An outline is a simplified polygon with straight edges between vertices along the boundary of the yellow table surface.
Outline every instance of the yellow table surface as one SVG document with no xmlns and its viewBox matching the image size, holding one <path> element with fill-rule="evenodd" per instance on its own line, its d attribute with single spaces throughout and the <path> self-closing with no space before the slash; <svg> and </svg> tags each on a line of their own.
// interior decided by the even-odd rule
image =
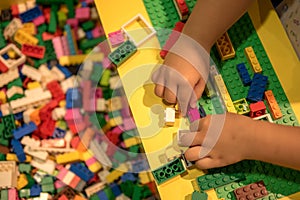
<svg viewBox="0 0 300 200">
<path fill-rule="evenodd" d="M 163 165 L 167 162 L 166 157 L 170 158 L 175 155 L 179 155 L 179 149 L 177 148 L 174 136 L 179 127 L 183 127 L 187 125 L 184 120 L 178 120 L 174 127 L 163 127 L 163 111 L 165 106 L 160 99 L 154 95 L 154 86 L 150 80 L 151 75 L 157 64 L 162 62 L 159 56 L 159 44 L 157 38 L 153 37 L 138 49 L 138 52 L 118 68 L 131 109 L 150 165 L 152 170 Z M 296 114 L 298 119 L 300 119 L 300 94 L 297 90 L 296 86 L 300 87 L 300 68 L 299 61 L 282 27 L 278 18 L 269 1 L 260 1 L 254 3 L 249 10 L 250 15 L 259 36 L 272 63 Z M 121 0 L 95 0 L 98 11 L 105 30 L 106 34 L 119 30 L 123 24 L 139 13 L 150 23 L 151 22 L 145 8 L 142 0 L 131 0 L 127 1 Z M 185 196 L 193 192 L 191 181 L 204 172 L 195 169 L 187 171 L 188 173 L 177 177 L 157 187 L 162 199 L 184 199 Z M 213 194 L 209 199 L 216 199 Z"/>
</svg>

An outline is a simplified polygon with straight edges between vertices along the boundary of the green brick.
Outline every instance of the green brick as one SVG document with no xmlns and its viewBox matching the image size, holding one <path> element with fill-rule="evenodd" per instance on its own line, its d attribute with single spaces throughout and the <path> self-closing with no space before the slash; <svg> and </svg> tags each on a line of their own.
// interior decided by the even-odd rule
<svg viewBox="0 0 300 200">
<path fill-rule="evenodd" d="M 86 40 L 88 39 L 82 39 L 84 40 L 80 41 L 79 46 L 80 49 L 84 51 L 85 50 L 90 49 L 88 48 L 93 48 L 100 43 L 106 40 L 106 37 L 104 36 L 102 36 L 97 38 Z"/>
<path fill-rule="evenodd" d="M 112 63 L 116 65 L 117 67 L 119 66 L 135 53 L 137 50 L 137 49 L 134 44 L 130 41 L 126 41 L 118 47 L 118 48 L 108 55 L 108 57 Z"/>
<path fill-rule="evenodd" d="M 0 194 L 1 198 L 0 200 L 8 200 L 8 190 L 6 189 L 2 189 Z"/>
<path fill-rule="evenodd" d="M 19 168 L 19 172 L 22 173 L 30 174 L 32 169 L 32 166 L 30 164 L 20 163 L 18 167 Z"/>
<path fill-rule="evenodd" d="M 93 21 L 89 20 L 90 21 L 87 21 L 81 24 L 81 26 L 84 31 L 88 31 L 93 29 L 95 27 L 95 23 Z"/>
<path fill-rule="evenodd" d="M 7 88 L 9 89 L 14 86 L 21 87 L 23 87 L 23 84 L 21 78 L 19 78 L 15 79 L 15 80 L 10 82 L 9 84 L 8 82 Z"/>
<path fill-rule="evenodd" d="M 241 99 L 233 102 L 233 104 L 234 106 L 237 111 L 237 113 L 242 115 L 244 114 L 248 114 L 250 111 L 249 105 L 245 98 L 243 98 Z"/>
</svg>

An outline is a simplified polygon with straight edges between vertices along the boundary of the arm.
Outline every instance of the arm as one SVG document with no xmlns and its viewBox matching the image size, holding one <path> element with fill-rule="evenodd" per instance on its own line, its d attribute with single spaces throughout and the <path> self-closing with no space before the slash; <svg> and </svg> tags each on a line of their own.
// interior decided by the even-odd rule
<svg viewBox="0 0 300 200">
<path fill-rule="evenodd" d="M 194 107 L 196 106 L 197 99 L 199 99 L 203 93 L 208 74 L 207 71 L 210 57 L 209 53 L 212 46 L 219 37 L 236 21 L 243 15 L 250 4 L 254 0 L 219 0 L 198 0 L 183 30 L 183 34 L 181 36 L 171 49 L 167 55 L 164 62 L 164 66 L 161 67 L 153 74 L 152 79 L 156 85 L 155 90 L 155 94 L 172 104 L 178 103 L 182 113 L 184 116 L 189 106 Z"/>
<path fill-rule="evenodd" d="M 252 120 L 251 118 L 231 113 L 226 113 L 225 123 L 221 130 L 221 134 L 216 143 L 213 147 L 208 147 L 203 142 L 209 126 L 213 126 L 210 122 L 213 116 L 209 116 L 202 119 L 195 124 L 191 124 L 191 131 L 196 133 L 194 134 L 184 134 L 180 139 L 180 144 L 184 146 L 191 146 L 185 153 L 187 159 L 191 161 L 196 161 L 196 165 L 200 168 L 204 169 L 225 166 L 245 159 L 254 160 L 258 160 L 275 164 L 300 170 L 300 161 L 299 157 L 300 153 L 300 147 L 299 143 L 300 139 L 300 127 L 296 127 L 280 125 L 263 121 Z M 208 154 L 200 158 L 200 153 L 203 148 L 211 150 Z"/>
</svg>

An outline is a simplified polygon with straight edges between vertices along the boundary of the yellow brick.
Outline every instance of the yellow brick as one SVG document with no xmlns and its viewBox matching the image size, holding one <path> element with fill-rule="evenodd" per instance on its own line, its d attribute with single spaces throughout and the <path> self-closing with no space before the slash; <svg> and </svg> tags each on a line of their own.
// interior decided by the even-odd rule
<svg viewBox="0 0 300 200">
<path fill-rule="evenodd" d="M 30 35 L 35 35 L 36 33 L 36 31 L 35 24 L 31 22 L 27 23 L 24 23 L 22 28 L 21 29 L 27 33 L 32 34 Z"/>
<path fill-rule="evenodd" d="M 89 150 L 88 150 L 84 152 L 83 151 L 81 158 L 82 161 L 85 161 L 93 157 L 93 153 Z"/>
<path fill-rule="evenodd" d="M 116 116 L 118 117 L 115 117 L 111 119 L 110 119 L 108 123 L 109 123 L 111 127 L 116 127 L 114 126 L 122 125 L 123 124 L 123 120 L 121 116 Z"/>
<path fill-rule="evenodd" d="M 17 181 L 17 189 L 19 190 L 25 187 L 28 183 L 28 182 L 27 178 L 25 174 L 20 174 Z"/>
<path fill-rule="evenodd" d="M 216 42 L 216 47 L 218 52 L 220 56 L 222 61 L 235 57 L 235 51 L 233 47 L 232 43 L 227 32 L 225 32 Z"/>
<path fill-rule="evenodd" d="M 39 82 L 35 81 L 36 82 L 29 82 L 27 85 L 27 89 L 32 89 L 41 88 L 41 86 Z"/>
<path fill-rule="evenodd" d="M 124 164 L 122 164 L 118 167 L 108 175 L 106 177 L 106 181 L 108 184 L 113 182 L 113 181 L 117 179 L 125 173 L 128 172 L 128 169 L 126 165 Z"/>
<path fill-rule="evenodd" d="M 17 53 L 13 50 L 12 49 L 8 51 L 7 54 L 8 55 L 10 59 L 15 59 L 17 57 Z"/>
<path fill-rule="evenodd" d="M 133 137 L 129 138 L 125 140 L 124 139 L 124 143 L 127 148 L 138 144 L 140 143 L 140 140 L 136 137 Z"/>
<path fill-rule="evenodd" d="M 88 165 L 89 170 L 93 172 L 94 173 L 98 172 L 102 167 L 102 166 L 98 161 L 93 164 L 89 166 Z"/>
<path fill-rule="evenodd" d="M 250 64 L 252 68 L 255 73 L 261 73 L 262 71 L 262 69 L 258 60 L 252 47 L 251 46 L 246 48 L 245 49 L 244 51 L 249 63 Z"/>
<path fill-rule="evenodd" d="M 6 95 L 4 91 L 0 91 L 0 100 L 2 104 L 6 103 L 7 101 Z"/>
<path fill-rule="evenodd" d="M 216 75 L 215 78 L 216 83 L 222 98 L 224 102 L 228 112 L 237 113 L 236 109 L 235 108 L 231 98 L 229 94 L 225 84 L 221 75 Z"/>
<path fill-rule="evenodd" d="M 59 63 L 64 66 L 69 65 L 81 64 L 85 59 L 97 62 L 101 62 L 103 59 L 103 53 L 95 53 L 91 54 L 88 55 L 86 54 L 79 55 L 61 56 L 59 59 Z"/>
<path fill-rule="evenodd" d="M 208 197 L 208 199 L 206 200 L 219 200 L 217 195 L 214 189 L 209 189 L 211 190 L 204 191 L 207 193 Z"/>
<path fill-rule="evenodd" d="M 141 184 L 146 184 L 153 181 L 153 178 L 152 173 L 148 172 L 140 172 L 139 175 L 139 179 Z"/>
<path fill-rule="evenodd" d="M 288 196 L 278 199 L 280 200 L 300 200 L 300 192 L 298 192 L 293 194 L 292 194 Z"/>
<path fill-rule="evenodd" d="M 66 101 L 65 100 L 61 100 L 59 103 L 59 107 L 65 107 L 66 105 Z"/>
<path fill-rule="evenodd" d="M 24 44 L 28 44 L 35 45 L 38 43 L 38 39 L 27 33 L 21 29 L 20 29 L 15 33 L 14 38 L 14 40 L 17 42 L 22 45 Z"/>
<path fill-rule="evenodd" d="M 78 151 L 73 151 L 73 152 L 61 154 L 56 156 L 56 160 L 57 164 L 64 164 L 74 162 L 76 162 L 81 160 L 82 154 Z"/>
</svg>

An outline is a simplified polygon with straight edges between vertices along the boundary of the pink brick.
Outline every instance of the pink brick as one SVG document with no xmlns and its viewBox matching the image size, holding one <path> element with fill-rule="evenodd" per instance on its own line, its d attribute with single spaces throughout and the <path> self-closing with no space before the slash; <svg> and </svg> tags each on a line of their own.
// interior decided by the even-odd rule
<svg viewBox="0 0 300 200">
<path fill-rule="evenodd" d="M 14 188 L 12 188 L 8 190 L 8 200 L 15 200 L 20 199 L 18 197 L 17 190 Z"/>
<path fill-rule="evenodd" d="M 86 161 L 85 162 L 87 166 L 89 166 L 95 163 L 96 161 L 97 163 L 97 159 L 94 157 L 92 157 Z"/>
<path fill-rule="evenodd" d="M 69 45 L 68 44 L 67 40 L 67 36 L 61 36 L 61 41 L 63 48 L 64 55 L 70 55 Z"/>
<path fill-rule="evenodd" d="M 95 98 L 102 98 L 103 96 L 102 88 L 98 87 L 97 89 L 96 87 L 95 94 Z"/>
<path fill-rule="evenodd" d="M 112 68 L 112 65 L 110 64 L 112 64 L 108 57 L 105 57 L 102 62 L 103 67 L 107 69 Z"/>
<path fill-rule="evenodd" d="M 74 108 L 72 109 L 68 109 L 66 110 L 65 119 L 66 121 L 70 121 L 71 119 L 71 121 L 76 120 L 76 122 L 80 120 L 82 120 L 83 117 L 82 116 L 80 112 L 80 109 L 78 108 Z"/>
<path fill-rule="evenodd" d="M 63 179 L 66 175 L 68 172 L 69 171 L 65 168 L 62 168 L 59 172 L 57 176 L 56 177 L 57 179 L 62 180 L 63 180 Z"/>
<path fill-rule="evenodd" d="M 93 38 L 97 38 L 101 36 L 105 35 L 105 33 L 103 27 L 104 26 L 98 25 L 92 30 L 92 34 Z"/>
<path fill-rule="evenodd" d="M 131 118 L 124 118 L 123 121 L 123 126 L 124 130 L 131 130 L 136 128 L 136 126 L 134 120 Z"/>
<path fill-rule="evenodd" d="M 75 13 L 75 17 L 79 20 L 88 20 L 90 17 L 90 8 L 88 7 L 84 7 L 82 8 L 77 8 Z"/>
<path fill-rule="evenodd" d="M 65 186 L 65 183 L 61 182 L 63 181 L 58 180 L 57 179 L 54 183 L 55 188 L 57 189 L 61 188 Z"/>
<path fill-rule="evenodd" d="M 64 56 L 63 45 L 61 39 L 62 38 L 58 36 L 54 38 L 53 37 L 52 42 L 55 52 L 56 56 L 58 59 L 63 56 Z"/>
<path fill-rule="evenodd" d="M 113 48 L 114 47 L 115 47 L 123 43 L 125 38 L 124 37 L 124 36 L 121 30 L 117 30 L 119 31 L 112 32 L 108 34 L 109 40 Z"/>
<path fill-rule="evenodd" d="M 34 26 L 38 26 L 45 23 L 46 20 L 44 16 L 42 15 L 38 17 L 33 20 L 33 23 L 36 25 Z"/>
<path fill-rule="evenodd" d="M 122 104 L 123 106 L 121 112 L 122 117 L 125 118 L 131 117 L 131 112 L 129 107 L 128 102 L 126 98 L 127 97 L 122 97 Z"/>
<path fill-rule="evenodd" d="M 200 114 L 197 108 L 190 108 L 188 112 L 188 117 L 190 121 L 191 122 L 195 121 L 199 119 L 200 119 Z"/>
<path fill-rule="evenodd" d="M 70 18 L 69 20 L 68 18 L 66 23 L 68 24 L 73 28 L 77 28 L 78 26 L 78 19 L 74 18 Z"/>
<path fill-rule="evenodd" d="M 117 127 L 113 128 L 112 132 L 115 134 L 119 134 L 118 135 L 124 132 L 123 131 L 118 125 Z"/>
</svg>

